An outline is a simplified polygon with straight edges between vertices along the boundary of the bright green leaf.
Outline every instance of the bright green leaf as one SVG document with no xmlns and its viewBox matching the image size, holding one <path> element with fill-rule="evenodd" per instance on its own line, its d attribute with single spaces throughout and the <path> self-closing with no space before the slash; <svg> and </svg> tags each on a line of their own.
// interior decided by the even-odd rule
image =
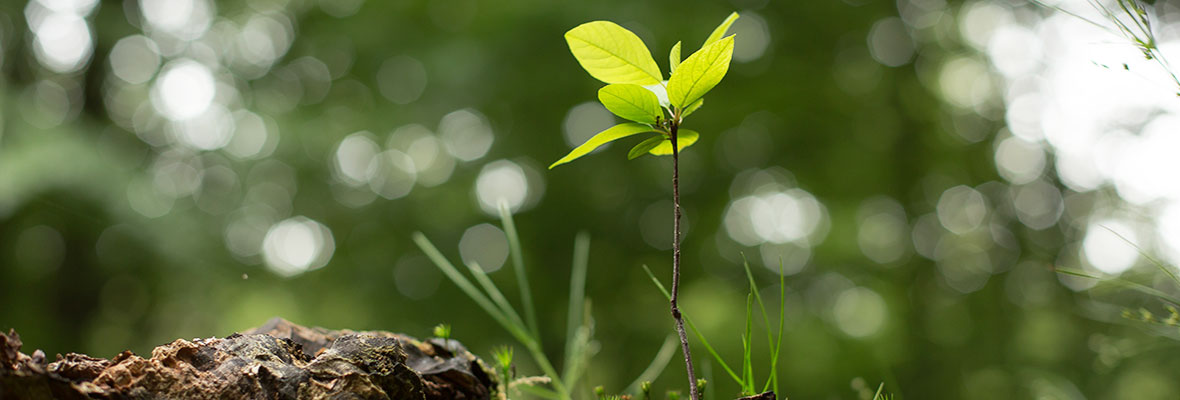
<svg viewBox="0 0 1180 400">
<path fill-rule="evenodd" d="M 598 97 L 600 101 L 609 111 L 622 118 L 646 124 L 655 124 L 658 117 L 663 115 L 657 96 L 649 90 L 635 84 L 610 84 L 598 90 Z"/>
<path fill-rule="evenodd" d="M 699 50 L 687 58 L 670 78 L 667 85 L 668 97 L 671 104 L 676 107 L 682 109 L 691 104 L 702 97 L 723 79 L 728 70 L 733 51 L 734 37 L 732 35 L 713 43 Z"/>
<path fill-rule="evenodd" d="M 669 55 L 670 67 L 670 73 L 675 73 L 675 72 L 682 60 L 681 55 L 681 43 L 679 40 L 672 48 Z"/>
<path fill-rule="evenodd" d="M 739 17 L 738 13 L 733 12 L 718 26 L 716 27 L 702 45 L 703 48 L 714 42 L 715 42 L 723 38 L 730 27 Z"/>
<path fill-rule="evenodd" d="M 678 152 L 694 144 L 699 138 L 699 134 L 693 130 L 680 129 L 678 132 L 677 142 Z M 672 155 L 672 148 L 671 141 L 667 139 L 663 139 L 657 146 L 648 151 L 650 154 L 659 156 L 662 155 Z"/>
<path fill-rule="evenodd" d="M 689 115 L 693 113 L 703 105 L 703 98 L 700 98 L 685 108 L 681 115 L 681 118 L 687 117 Z"/>
<path fill-rule="evenodd" d="M 658 136 L 654 136 L 643 141 L 638 144 L 631 149 L 628 154 L 628 160 L 632 160 L 646 154 L 651 150 L 659 145 L 663 141 L 665 140 L 664 136 L 660 135 Z"/>
<path fill-rule="evenodd" d="M 653 132 L 652 128 L 646 125 L 637 123 L 625 123 L 614 126 L 599 133 L 594 136 L 562 158 L 549 166 L 549 170 L 559 165 L 567 163 L 585 155 L 597 148 L 611 141 L 637 134 L 647 132 Z"/>
<path fill-rule="evenodd" d="M 633 84 L 644 85 L 657 84 L 662 81 L 662 75 L 650 52 L 639 37 L 622 27 L 609 21 L 594 21 L 577 26 L 566 33 L 565 38 L 572 53 L 584 69 L 593 77 L 607 83 L 618 84 Z"/>
</svg>

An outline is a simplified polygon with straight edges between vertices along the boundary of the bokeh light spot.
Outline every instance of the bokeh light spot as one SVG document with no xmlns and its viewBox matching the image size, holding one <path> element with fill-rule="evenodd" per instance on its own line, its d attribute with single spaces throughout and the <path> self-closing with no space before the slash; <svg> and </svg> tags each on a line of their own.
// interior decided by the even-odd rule
<svg viewBox="0 0 1180 400">
<path fill-rule="evenodd" d="M 873 290 L 862 287 L 855 287 L 841 292 L 836 299 L 832 312 L 837 327 L 846 334 L 853 337 L 861 338 L 873 335 L 881 330 L 888 316 L 888 311 L 884 299 Z"/>
<path fill-rule="evenodd" d="M 1132 267 L 1139 257 L 1136 246 L 1139 246 L 1138 237 L 1133 226 L 1123 220 L 1108 218 L 1093 222 L 1088 225 L 1082 244 L 1082 251 L 1089 264 L 1106 274 L 1117 275 Z"/>
<path fill-rule="evenodd" d="M 377 73 L 377 82 L 380 93 L 387 99 L 396 104 L 406 104 L 416 101 L 423 93 L 427 84 L 427 72 L 425 66 L 417 59 L 407 56 L 397 56 L 384 61 Z"/>
<path fill-rule="evenodd" d="M 463 262 L 470 265 L 476 263 L 484 272 L 492 272 L 500 269 L 505 263 L 509 254 L 507 238 L 503 231 L 492 225 L 484 223 L 468 228 L 461 237 L 459 244 L 459 250 Z"/>
<path fill-rule="evenodd" d="M 499 215 L 498 209 L 500 202 L 505 202 L 511 211 L 516 212 L 524 205 L 529 193 L 529 183 L 524 171 L 518 164 L 507 160 L 499 160 L 487 164 L 481 170 L 476 181 L 476 193 L 481 209 L 489 215 Z"/>
<path fill-rule="evenodd" d="M 80 69 L 89 59 L 93 50 L 93 42 L 89 26 L 84 19 L 77 15 L 66 13 L 53 13 L 46 16 L 34 26 L 34 54 L 42 65 L 55 72 L 66 73 L 74 72 Z"/>
<path fill-rule="evenodd" d="M 271 271 L 281 276 L 288 277 L 294 276 L 310 270 L 322 267 L 330 260 L 334 251 L 334 242 L 330 230 L 325 226 L 313 220 L 303 217 L 295 217 L 277 223 L 269 229 L 263 241 L 262 253 L 267 266 Z"/>
<path fill-rule="evenodd" d="M 490 125 L 484 116 L 471 109 L 463 109 L 446 114 L 440 122 L 438 131 L 448 151 L 455 157 L 463 161 L 470 161 L 478 159 L 487 154 L 495 138 Z"/>
<path fill-rule="evenodd" d="M 563 122 L 563 131 L 566 142 L 571 148 L 578 146 L 587 141 L 594 135 L 612 126 L 615 122 L 615 117 L 598 102 L 585 102 L 575 106 L 568 111 Z"/>
<path fill-rule="evenodd" d="M 152 103 L 161 114 L 173 120 L 183 120 L 197 116 L 204 112 L 213 101 L 216 93 L 216 82 L 210 70 L 202 64 L 186 59 L 181 59 L 170 63 L 165 67 L 153 89 Z"/>
</svg>

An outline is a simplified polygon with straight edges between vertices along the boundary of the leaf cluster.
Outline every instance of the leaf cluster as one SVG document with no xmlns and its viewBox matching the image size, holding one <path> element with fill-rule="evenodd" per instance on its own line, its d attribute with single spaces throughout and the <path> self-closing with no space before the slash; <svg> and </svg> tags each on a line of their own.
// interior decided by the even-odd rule
<svg viewBox="0 0 1180 400">
<path fill-rule="evenodd" d="M 694 144 L 700 136 L 696 131 L 678 129 L 683 119 L 701 107 L 704 102 L 703 97 L 721 81 L 728 71 L 733 52 L 734 35 L 723 36 L 738 17 L 738 13 L 731 13 L 709 36 L 698 50 L 681 61 L 681 41 L 674 44 L 669 55 L 669 77 L 666 81 L 646 45 L 632 32 L 610 21 L 594 21 L 577 26 L 564 34 L 570 50 L 581 66 L 593 77 L 608 84 L 598 91 L 598 98 L 605 108 L 619 117 L 633 122 L 619 124 L 600 132 L 551 165 L 550 169 L 577 159 L 612 141 L 644 133 L 656 133 L 633 147 L 627 155 L 630 160 L 648 154 L 659 156 L 673 154 L 673 139 L 675 134 L 677 152 Z"/>
</svg>

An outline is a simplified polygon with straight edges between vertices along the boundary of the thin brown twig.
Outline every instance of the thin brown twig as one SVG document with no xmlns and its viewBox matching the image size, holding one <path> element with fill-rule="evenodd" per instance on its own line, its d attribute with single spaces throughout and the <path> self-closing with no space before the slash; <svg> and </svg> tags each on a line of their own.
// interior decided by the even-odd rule
<svg viewBox="0 0 1180 400">
<path fill-rule="evenodd" d="M 678 147 L 677 136 L 679 118 L 673 118 L 670 124 L 670 143 L 672 147 L 673 171 L 673 196 L 674 214 L 673 229 L 674 233 L 673 244 L 673 274 L 670 301 L 671 314 L 675 320 L 677 332 L 679 336 L 686 365 L 690 391 L 690 399 L 695 400 L 700 400 L 700 394 L 697 388 L 695 374 L 689 345 L 683 319 L 678 306 L 678 297 L 680 274 L 680 261 L 681 257 L 680 242 L 681 234 L 680 223 L 681 213 L 678 178 Z"/>
</svg>

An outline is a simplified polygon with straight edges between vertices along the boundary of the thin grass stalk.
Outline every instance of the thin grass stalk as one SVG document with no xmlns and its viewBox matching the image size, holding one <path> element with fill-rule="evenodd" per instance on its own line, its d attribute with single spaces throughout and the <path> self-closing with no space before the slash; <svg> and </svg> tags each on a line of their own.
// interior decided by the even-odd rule
<svg viewBox="0 0 1180 400">
<path fill-rule="evenodd" d="M 506 316 L 519 327 L 524 328 L 524 324 L 520 317 L 501 292 L 477 263 L 473 262 L 468 264 L 465 264 L 469 271 L 474 277 L 494 304 L 497 305 Z"/>
<path fill-rule="evenodd" d="M 776 343 L 772 355 L 770 381 L 776 394 L 782 393 L 780 391 L 777 376 L 777 367 L 781 351 L 781 347 L 785 322 L 786 291 L 785 286 L 785 276 L 783 272 L 783 264 L 780 258 L 778 275 L 779 273 L 780 304 L 779 323 L 778 330 L 776 334 Z M 764 388 L 763 393 L 768 389 Z"/>
<path fill-rule="evenodd" d="M 540 342 L 540 336 L 536 317 L 536 313 L 531 293 L 531 289 L 523 262 L 523 254 L 518 234 L 508 206 L 506 201 L 501 200 L 498 204 L 502 225 L 510 247 L 510 252 L 523 306 L 528 328 L 535 338 Z"/>
<path fill-rule="evenodd" d="M 703 335 L 695 326 L 687 315 L 682 314 L 684 321 L 690 329 L 706 349 L 736 383 L 742 385 L 742 379 L 728 366 Z M 667 290 L 645 264 L 642 267 L 652 281 L 666 298 L 670 298 L 670 294 Z"/>
<path fill-rule="evenodd" d="M 1081 271 L 1063 268 L 1056 268 L 1055 271 L 1059 273 L 1080 277 L 1097 280 L 1103 283 L 1128 288 L 1148 295 L 1153 296 L 1177 306 L 1180 306 L 1180 298 L 1175 297 L 1154 288 L 1138 283 L 1119 278 L 1107 279 Z"/>
<path fill-rule="evenodd" d="M 1126 243 L 1136 249 L 1138 253 L 1154 265 L 1170 278 L 1177 286 L 1180 286 L 1180 278 L 1174 273 L 1162 262 L 1152 256 L 1126 237 L 1112 229 L 1104 226 L 1107 230 L 1118 237 Z"/>
<path fill-rule="evenodd" d="M 568 388 L 573 389 L 582 376 L 585 367 L 588 361 L 588 357 L 586 353 L 590 339 L 592 336 L 591 301 L 588 299 L 584 301 L 584 306 L 582 314 L 584 317 L 583 322 L 577 328 L 577 332 L 570 340 L 574 342 L 573 351 L 566 361 L 563 367 L 563 380 Z"/>
<path fill-rule="evenodd" d="M 768 348 L 775 349 L 775 340 L 771 330 L 770 320 L 762 297 L 755 281 L 748 262 L 743 253 L 743 266 L 750 286 L 750 290 L 757 302 L 766 330 Z M 771 373 L 763 390 L 764 391 L 768 390 L 772 378 L 776 372 L 772 365 Z M 751 375 L 751 381 L 753 384 L 753 378 Z"/>
<path fill-rule="evenodd" d="M 572 387 L 575 377 L 569 376 L 572 364 L 578 362 L 581 357 L 582 350 L 576 337 L 584 326 L 585 296 L 585 287 L 588 265 L 590 238 L 589 234 L 583 231 L 578 233 L 575 239 L 570 282 L 569 299 L 567 314 L 566 342 L 563 371 L 567 372 L 566 384 Z"/>
<path fill-rule="evenodd" d="M 746 395 L 754 395 L 754 385 L 752 361 L 752 317 L 753 293 L 747 295 L 745 332 L 742 337 L 743 349 L 743 390 Z"/>
<path fill-rule="evenodd" d="M 558 374 L 541 349 L 539 341 L 529 333 L 526 327 L 516 324 L 485 295 L 481 292 L 447 260 L 425 236 L 419 232 L 414 232 L 413 240 L 444 274 L 458 286 L 490 316 L 520 342 L 528 350 L 535 361 L 545 374 L 551 378 L 551 383 L 561 399 L 571 399 L 569 392 L 563 383 L 557 378 Z"/>
<path fill-rule="evenodd" d="M 523 344 L 533 341 L 526 330 L 522 329 L 524 327 L 513 323 L 489 298 L 482 293 L 448 261 L 421 232 L 415 232 L 412 237 L 414 241 L 442 272 L 490 316 L 518 340 Z"/>
</svg>

